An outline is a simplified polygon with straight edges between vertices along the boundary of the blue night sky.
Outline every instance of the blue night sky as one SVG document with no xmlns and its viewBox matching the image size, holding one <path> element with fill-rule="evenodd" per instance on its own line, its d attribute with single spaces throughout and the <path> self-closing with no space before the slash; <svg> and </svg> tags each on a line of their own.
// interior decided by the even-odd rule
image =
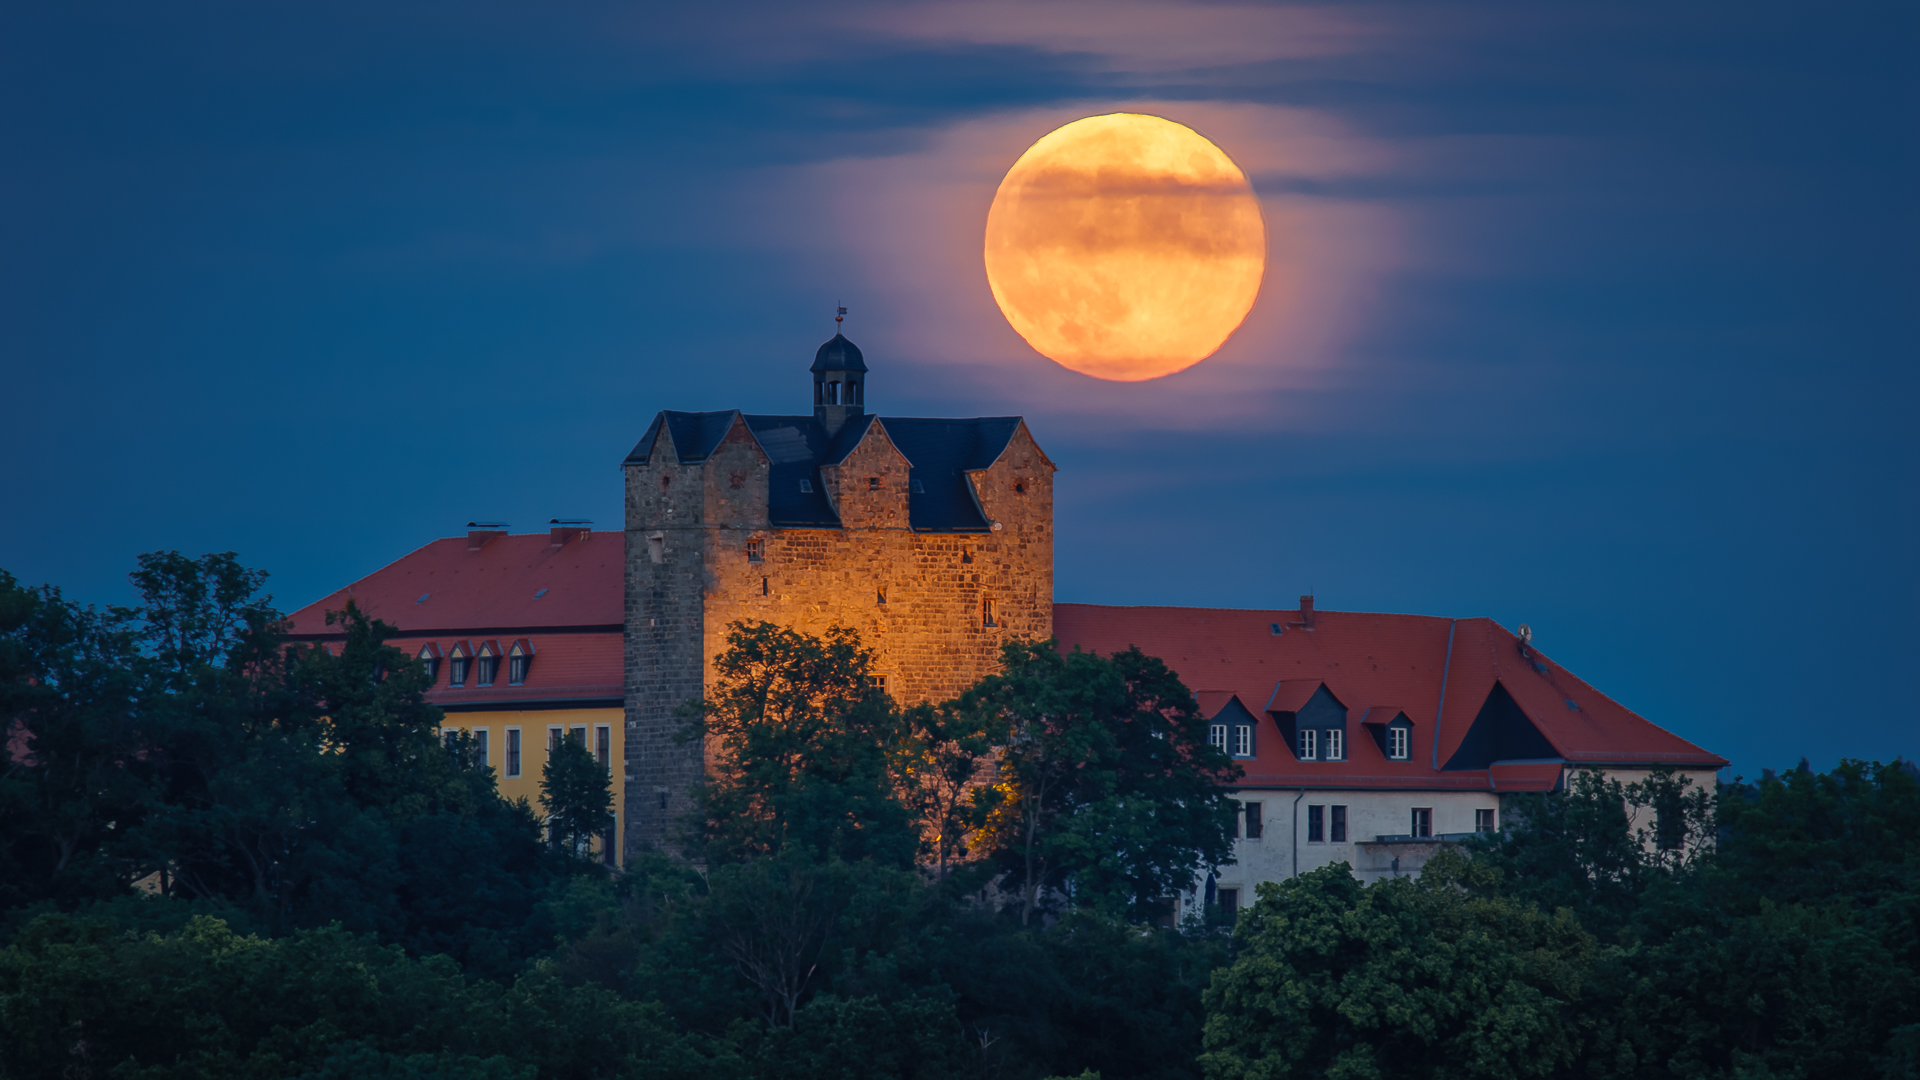
<svg viewBox="0 0 1920 1080">
<path fill-rule="evenodd" d="M 1911 4 L 1262 6 L 990 0 L 949 4 L 529 5 L 461 3 L 7 5 L 0 13 L 0 454 L 0 567 L 94 603 L 128 602 L 125 573 L 142 550 L 237 551 L 295 608 L 479 516 L 532 532 L 556 515 L 620 526 L 620 460 L 658 408 L 804 412 L 810 359 L 840 301 L 873 370 L 869 404 L 884 415 L 1023 414 L 1058 466 L 1058 599 L 1277 608 L 1311 589 L 1325 609 L 1403 611 L 1531 623 L 1544 651 L 1645 716 L 1733 759 L 1738 770 L 1920 754 L 1914 655 L 1920 651 L 1920 378 L 1920 9 Z M 1141 384 L 1096 383 L 1031 353 L 992 306 L 979 243 L 994 185 L 1025 146 L 1064 121 L 1116 109 L 1164 114 L 1218 141 L 1251 175 L 1272 235 L 1268 281 L 1251 318 L 1218 355 L 1183 374 Z"/>
</svg>

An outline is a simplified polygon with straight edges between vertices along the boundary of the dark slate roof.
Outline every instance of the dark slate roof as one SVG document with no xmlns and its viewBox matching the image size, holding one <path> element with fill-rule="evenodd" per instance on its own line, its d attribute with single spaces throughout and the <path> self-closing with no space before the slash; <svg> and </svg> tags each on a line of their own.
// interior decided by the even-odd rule
<svg viewBox="0 0 1920 1080">
<path fill-rule="evenodd" d="M 666 423 L 677 459 L 684 465 L 704 461 L 719 444 L 731 427 L 734 417 L 739 415 L 737 410 L 698 413 L 669 411 L 660 412 L 623 464 L 646 464 L 662 423 Z"/>
<path fill-rule="evenodd" d="M 818 349 L 810 371 L 816 373 L 828 371 L 848 371 L 864 373 L 868 371 L 860 350 L 840 333 L 836 335 Z"/>
<path fill-rule="evenodd" d="M 840 463 L 860 442 L 877 421 L 910 464 L 909 520 L 914 530 L 942 532 L 986 532 L 992 525 L 982 515 L 964 473 L 989 467 L 1003 453 L 1020 423 L 1020 417 L 954 419 L 851 417 L 831 438 L 813 415 L 743 415 L 743 419 L 770 460 L 769 517 L 774 525 L 784 527 L 838 527 L 840 523 L 827 498 L 818 468 Z M 655 437 L 664 422 L 680 463 L 703 461 L 725 436 L 737 412 L 688 413 L 667 411 L 660 413 L 624 464 L 646 464 Z M 803 479 L 812 490 L 801 490 Z"/>
<path fill-rule="evenodd" d="M 787 527 L 838 527 L 840 523 L 826 495 L 826 490 L 819 473 L 819 464 L 844 457 L 845 450 L 835 453 L 835 442 L 813 416 L 747 415 L 744 419 L 770 460 L 769 493 L 769 518 L 773 525 Z M 841 428 L 841 436 L 864 432 L 872 416 L 853 417 Z M 803 479 L 812 490 L 803 492 L 800 485 Z"/>
<path fill-rule="evenodd" d="M 963 419 L 883 418 L 881 422 L 890 438 L 912 465 L 910 479 L 919 482 L 919 490 L 910 490 L 909 507 L 912 526 L 921 531 L 988 531 L 991 524 L 983 517 L 964 472 L 988 468 L 1003 453 L 1020 423 L 1018 416 Z"/>
</svg>

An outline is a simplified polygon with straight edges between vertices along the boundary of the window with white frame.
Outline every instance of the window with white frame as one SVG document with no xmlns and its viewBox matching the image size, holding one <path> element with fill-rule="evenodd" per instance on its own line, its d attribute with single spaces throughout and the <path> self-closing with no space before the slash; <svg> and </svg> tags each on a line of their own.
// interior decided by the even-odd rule
<svg viewBox="0 0 1920 1080">
<path fill-rule="evenodd" d="M 1409 730 L 1402 726 L 1389 727 L 1387 733 L 1388 757 L 1393 760 L 1406 760 L 1409 756 Z"/>
<path fill-rule="evenodd" d="M 485 728 L 476 728 L 471 731 L 476 762 L 483 767 L 490 765 L 489 746 L 489 730 Z"/>
<path fill-rule="evenodd" d="M 1253 726 L 1241 724 L 1234 727 L 1234 742 L 1233 755 L 1240 757 L 1252 757 L 1254 753 L 1253 742 Z"/>
<path fill-rule="evenodd" d="M 521 728 L 506 728 L 505 733 L 505 776 L 512 778 L 521 777 Z"/>
<path fill-rule="evenodd" d="M 1416 838 L 1429 838 L 1433 835 L 1432 826 L 1432 808 L 1414 808 L 1411 812 L 1411 835 Z"/>
<path fill-rule="evenodd" d="M 598 725 L 595 730 L 595 745 L 594 750 L 596 761 L 611 774 L 612 768 L 611 725 Z"/>
<path fill-rule="evenodd" d="M 1344 731 L 1340 729 L 1327 729 L 1326 734 L 1326 760 L 1342 760 L 1344 756 Z"/>
<path fill-rule="evenodd" d="M 1317 760 L 1317 748 L 1318 730 L 1309 728 L 1302 728 L 1298 734 L 1298 744 L 1297 748 L 1298 756 L 1301 760 Z"/>
<path fill-rule="evenodd" d="M 1211 724 L 1209 730 L 1209 744 L 1223 752 L 1227 752 L 1228 730 L 1228 724 Z"/>
</svg>

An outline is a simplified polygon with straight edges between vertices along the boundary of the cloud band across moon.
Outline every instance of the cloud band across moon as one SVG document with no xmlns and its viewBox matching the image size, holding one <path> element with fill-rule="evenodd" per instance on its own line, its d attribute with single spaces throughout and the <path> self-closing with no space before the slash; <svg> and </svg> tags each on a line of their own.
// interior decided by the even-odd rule
<svg viewBox="0 0 1920 1080">
<path fill-rule="evenodd" d="M 1244 172 L 1221 149 L 1188 127 L 1157 116 L 1117 113 L 1079 119 L 1046 135 L 1022 154 L 1002 180 L 988 215 L 984 249 L 987 277 L 996 302 L 1012 327 L 1038 352 L 1074 371 L 1108 380 L 1141 381 L 1184 370 L 1215 352 L 1244 320 L 1259 292 L 1266 260 L 1266 232 L 1258 201 Z"/>
</svg>

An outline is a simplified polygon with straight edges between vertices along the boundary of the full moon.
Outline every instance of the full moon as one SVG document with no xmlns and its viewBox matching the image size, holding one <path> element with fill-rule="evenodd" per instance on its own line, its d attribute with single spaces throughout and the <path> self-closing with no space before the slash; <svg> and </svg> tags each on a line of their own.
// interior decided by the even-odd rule
<svg viewBox="0 0 1920 1080">
<path fill-rule="evenodd" d="M 987 279 L 998 306 L 1013 328 L 1037 351 L 1071 370 L 1111 381 L 1141 381 L 1179 372 L 1212 355 L 1237 329 L 1255 302 L 1265 267 L 1266 235 L 1258 203 L 1245 173 L 1215 144 L 1183 124 L 1145 114 L 1119 113 L 1082 118 L 1048 133 L 1020 156 L 1000 184 L 987 218 L 984 250 Z"/>
</svg>

